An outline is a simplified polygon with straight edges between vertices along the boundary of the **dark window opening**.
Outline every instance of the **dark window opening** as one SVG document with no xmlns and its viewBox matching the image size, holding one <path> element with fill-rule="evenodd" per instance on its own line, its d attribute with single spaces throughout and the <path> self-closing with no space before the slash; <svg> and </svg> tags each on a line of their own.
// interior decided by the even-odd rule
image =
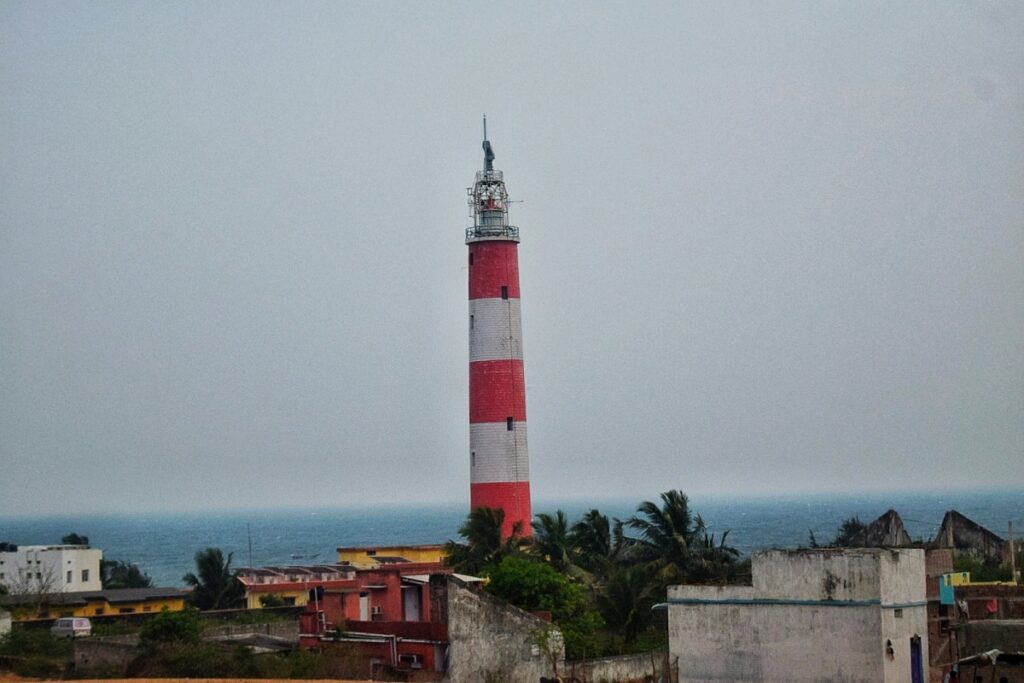
<svg viewBox="0 0 1024 683">
<path fill-rule="evenodd" d="M 469 255 L 469 265 L 472 266 L 474 262 L 474 256 L 473 252 L 470 252 Z"/>
<path fill-rule="evenodd" d="M 502 286 L 501 289 L 501 298 L 506 300 L 509 298 L 508 291 L 508 287 L 506 286 Z"/>
<path fill-rule="evenodd" d="M 474 315 L 470 315 L 470 328 L 471 330 L 474 329 Z"/>
<path fill-rule="evenodd" d="M 471 452 L 471 466 L 475 466 L 476 464 L 476 454 L 475 452 Z"/>
<path fill-rule="evenodd" d="M 513 417 L 507 417 L 507 429 L 508 431 L 512 431 L 514 426 L 514 422 Z"/>
</svg>

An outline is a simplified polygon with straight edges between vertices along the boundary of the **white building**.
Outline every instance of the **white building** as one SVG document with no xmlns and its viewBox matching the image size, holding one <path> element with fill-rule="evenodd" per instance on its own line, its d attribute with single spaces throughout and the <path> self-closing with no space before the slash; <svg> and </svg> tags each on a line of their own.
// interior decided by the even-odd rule
<svg viewBox="0 0 1024 683">
<path fill-rule="evenodd" d="M 670 586 L 668 593 L 670 654 L 678 657 L 680 681 L 848 682 L 925 683 L 928 657 L 924 550 L 865 548 L 759 552 L 752 556 L 752 586 Z"/>
<path fill-rule="evenodd" d="M 102 590 L 100 569 L 102 550 L 80 545 L 34 545 L 30 546 L 18 546 L 18 550 L 0 552 L 0 583 L 12 593 L 25 593 L 44 592 L 48 593 Z"/>
</svg>

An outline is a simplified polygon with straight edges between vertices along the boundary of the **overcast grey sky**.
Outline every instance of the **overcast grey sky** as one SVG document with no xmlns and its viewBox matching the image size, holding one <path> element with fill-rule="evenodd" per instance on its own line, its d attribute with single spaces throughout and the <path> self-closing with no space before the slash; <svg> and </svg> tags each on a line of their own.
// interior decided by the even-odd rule
<svg viewBox="0 0 1024 683">
<path fill-rule="evenodd" d="M 648 497 L 671 487 L 702 495 L 1024 484 L 1024 4 L 1007 2 L 595 3 L 4 2 L 0 12 L 0 514 L 468 499 L 466 189 L 482 162 L 480 116 L 483 112 L 513 199 L 512 220 L 519 227 L 532 485 L 538 498 Z"/>
</svg>

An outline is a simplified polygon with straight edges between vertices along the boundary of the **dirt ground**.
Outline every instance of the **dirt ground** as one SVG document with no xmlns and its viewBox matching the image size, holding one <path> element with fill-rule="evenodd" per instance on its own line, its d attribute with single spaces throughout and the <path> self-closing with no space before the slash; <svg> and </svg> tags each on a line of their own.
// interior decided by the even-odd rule
<svg viewBox="0 0 1024 683">
<path fill-rule="evenodd" d="M 76 679 L 74 683 L 372 683 L 368 681 L 360 681 L 344 679 L 318 679 L 313 681 L 303 682 L 296 679 L 198 679 L 168 678 L 160 679 L 137 678 L 133 679 L 104 679 L 100 680 Z M 21 677 L 0 671 L 0 683 L 27 683 L 39 680 Z"/>
</svg>

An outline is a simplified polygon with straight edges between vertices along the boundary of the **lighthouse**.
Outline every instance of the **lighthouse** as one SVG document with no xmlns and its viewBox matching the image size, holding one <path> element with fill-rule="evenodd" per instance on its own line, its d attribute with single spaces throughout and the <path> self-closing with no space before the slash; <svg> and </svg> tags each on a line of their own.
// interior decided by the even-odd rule
<svg viewBox="0 0 1024 683">
<path fill-rule="evenodd" d="M 519 230 L 508 223 L 508 196 L 501 171 L 493 168 L 494 152 L 487 138 L 485 117 L 484 122 L 484 169 L 477 172 L 474 185 L 468 189 L 472 226 L 465 231 L 468 248 L 469 340 L 469 393 L 471 509 L 484 507 L 504 510 L 502 537 L 507 538 L 516 528 L 521 536 L 531 535 L 531 511 L 518 256 Z"/>
</svg>

